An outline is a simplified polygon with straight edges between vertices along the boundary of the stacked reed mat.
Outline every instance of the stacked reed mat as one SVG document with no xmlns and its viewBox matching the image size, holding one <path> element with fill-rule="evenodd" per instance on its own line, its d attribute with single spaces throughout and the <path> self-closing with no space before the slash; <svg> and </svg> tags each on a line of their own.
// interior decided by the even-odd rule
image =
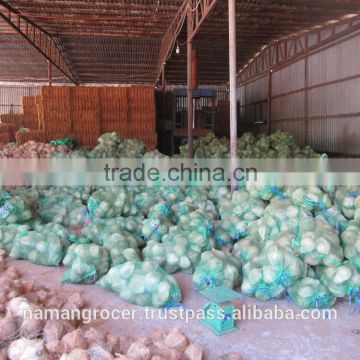
<svg viewBox="0 0 360 360">
<path fill-rule="evenodd" d="M 148 87 L 140 86 L 136 86 L 129 88 L 130 125 L 130 131 L 129 138 L 139 139 L 145 143 L 148 151 L 154 150 L 157 146 L 156 119 L 156 110 L 154 88 L 149 86 Z"/>
<path fill-rule="evenodd" d="M 101 114 L 101 129 L 102 133 L 112 132 L 115 131 L 119 132 L 122 136 L 126 137 L 130 137 L 130 121 L 129 110 L 128 87 L 105 87 L 100 89 Z"/>
<path fill-rule="evenodd" d="M 22 99 L 23 113 L 24 123 L 24 127 L 28 128 L 29 129 L 39 129 L 39 118 L 37 104 L 36 100 L 37 96 L 24 96 Z"/>
<path fill-rule="evenodd" d="M 22 131 L 16 138 L 18 144 L 22 144 L 25 140 L 48 141 L 68 137 L 76 138 L 79 145 L 95 146 L 100 135 L 109 132 L 119 132 L 122 136 L 143 141 L 149 151 L 154 150 L 157 146 L 156 117 L 155 94 L 154 88 L 150 86 L 118 87 L 56 87 L 45 86 L 41 89 L 41 96 L 23 97 L 24 112 L 21 126 L 31 130 L 25 135 Z M 3 115 L 6 120 L 10 122 L 10 115 Z M 20 127 L 15 125 L 15 130 Z"/>
</svg>

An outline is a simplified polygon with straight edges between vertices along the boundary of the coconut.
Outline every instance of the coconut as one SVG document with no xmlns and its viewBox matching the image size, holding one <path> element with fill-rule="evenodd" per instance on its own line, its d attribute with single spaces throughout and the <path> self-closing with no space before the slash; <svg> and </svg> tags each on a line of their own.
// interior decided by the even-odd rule
<svg viewBox="0 0 360 360">
<path fill-rule="evenodd" d="M 83 333 L 79 328 L 75 330 L 68 333 L 63 336 L 61 341 L 65 346 L 68 352 L 73 350 L 77 348 L 84 349 L 86 349 L 88 345 Z"/>
<path fill-rule="evenodd" d="M 13 340 L 14 339 L 18 337 L 19 333 L 19 327 L 16 320 L 13 316 L 8 316 L 0 319 L 0 342 L 2 343 Z"/>
<path fill-rule="evenodd" d="M 8 358 L 11 360 L 51 360 L 51 358 L 45 350 L 43 340 L 31 340 L 22 338 L 17 340 L 16 340 L 10 344 L 8 351 Z"/>
<path fill-rule="evenodd" d="M 60 359 L 61 360 L 89 360 L 91 359 L 91 355 L 89 351 L 83 349 L 75 348 L 77 349 L 73 349 L 70 353 L 66 354 L 63 354 Z"/>
</svg>

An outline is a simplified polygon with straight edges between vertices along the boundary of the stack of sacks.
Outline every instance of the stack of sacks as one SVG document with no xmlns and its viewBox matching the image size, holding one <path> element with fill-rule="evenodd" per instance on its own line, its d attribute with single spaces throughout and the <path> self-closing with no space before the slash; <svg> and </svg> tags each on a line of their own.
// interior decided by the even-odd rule
<svg viewBox="0 0 360 360">
<path fill-rule="evenodd" d="M 148 151 L 151 151 L 155 149 L 157 145 L 156 118 L 155 89 L 150 86 L 133 86 L 128 89 L 129 108 L 130 118 L 130 138 L 139 139 L 145 143 Z"/>
</svg>

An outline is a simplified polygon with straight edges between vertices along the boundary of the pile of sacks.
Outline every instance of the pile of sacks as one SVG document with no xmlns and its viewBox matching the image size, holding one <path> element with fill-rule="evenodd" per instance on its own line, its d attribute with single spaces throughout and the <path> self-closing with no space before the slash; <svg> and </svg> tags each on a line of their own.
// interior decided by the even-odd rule
<svg viewBox="0 0 360 360">
<path fill-rule="evenodd" d="M 320 156 L 308 146 L 307 146 L 302 149 L 296 145 L 293 136 L 285 132 L 278 131 L 270 135 L 267 135 L 263 133 L 256 136 L 251 133 L 244 133 L 237 141 L 237 153 L 239 158 L 315 158 Z M 210 133 L 206 136 L 193 141 L 194 156 L 198 158 L 206 158 L 213 157 L 222 158 L 230 156 L 230 145 L 229 140 L 225 137 L 221 139 L 217 138 L 213 133 Z M 188 153 L 187 145 L 180 146 L 180 155 L 186 157 Z"/>
</svg>

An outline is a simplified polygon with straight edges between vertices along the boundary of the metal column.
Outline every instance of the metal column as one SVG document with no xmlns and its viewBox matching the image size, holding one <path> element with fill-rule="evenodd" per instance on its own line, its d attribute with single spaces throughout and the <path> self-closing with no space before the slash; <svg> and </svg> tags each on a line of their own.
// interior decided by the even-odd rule
<svg viewBox="0 0 360 360">
<path fill-rule="evenodd" d="M 236 87 L 236 15 L 235 0 L 228 0 L 229 26 L 229 80 L 230 102 L 230 150 L 233 166 L 235 162 L 237 157 L 237 110 Z M 231 186 L 234 191 L 236 185 L 233 180 Z"/>
<path fill-rule="evenodd" d="M 191 6 L 190 6 L 188 10 L 187 21 L 187 39 L 188 37 L 187 44 L 187 105 L 188 109 L 187 114 L 187 124 L 188 130 L 187 128 L 188 142 L 188 157 L 191 158 L 193 157 L 193 109 L 192 76 L 192 42 L 190 38 L 192 31 L 192 23 Z M 191 1 L 189 1 L 190 5 L 191 5 Z"/>
</svg>

